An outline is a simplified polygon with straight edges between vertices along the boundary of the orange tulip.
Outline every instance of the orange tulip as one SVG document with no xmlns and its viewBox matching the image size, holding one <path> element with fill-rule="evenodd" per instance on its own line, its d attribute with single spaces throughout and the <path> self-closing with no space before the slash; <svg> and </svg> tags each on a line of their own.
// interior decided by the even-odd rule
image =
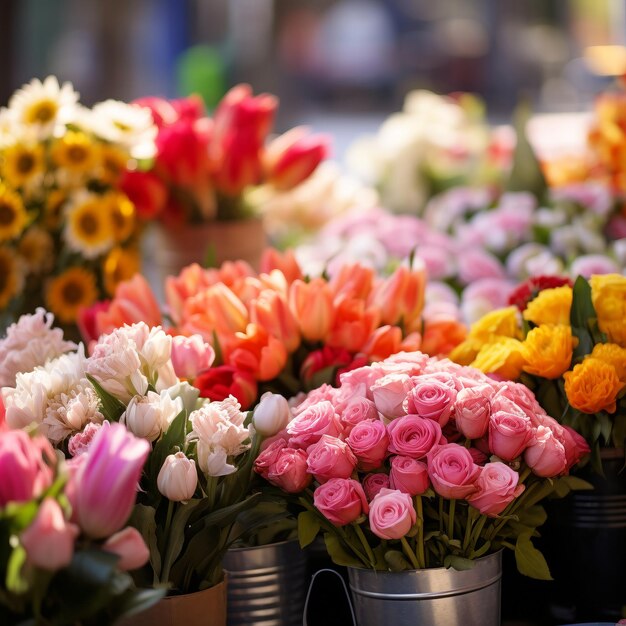
<svg viewBox="0 0 626 626">
<path fill-rule="evenodd" d="M 297 321 L 294 317 L 285 298 L 275 291 L 265 289 L 259 297 L 250 303 L 250 318 L 253 323 L 261 326 L 273 336 L 282 342 L 289 353 L 294 352 L 300 344 L 301 339 Z"/>
<path fill-rule="evenodd" d="M 376 329 L 365 345 L 362 350 L 369 358 L 373 362 L 383 360 L 401 350 L 402 336 L 402 330 L 397 326 L 384 325 Z"/>
<path fill-rule="evenodd" d="M 372 289 L 374 277 L 374 271 L 357 263 L 343 265 L 338 273 L 334 275 L 330 281 L 330 285 L 335 296 L 343 296 L 352 298 L 367 299 Z"/>
<path fill-rule="evenodd" d="M 226 362 L 240 370 L 250 371 L 258 381 L 267 381 L 276 377 L 285 366 L 287 359 L 287 351 L 281 341 L 271 335 L 259 325 L 251 323 L 247 325 L 245 332 L 236 332 L 233 346 L 225 350 L 225 358 Z"/>
<path fill-rule="evenodd" d="M 460 322 L 453 318 L 437 318 L 433 320 L 425 320 L 424 325 L 424 331 L 420 350 L 426 354 L 433 356 L 447 356 L 455 347 L 463 342 L 467 335 L 467 328 Z"/>
<path fill-rule="evenodd" d="M 291 284 L 289 292 L 289 302 L 291 310 L 299 324 L 303 338 L 310 341 L 320 341 L 326 338 L 332 326 L 334 314 L 333 299 L 329 285 L 322 278 L 316 278 L 307 283 L 298 279 Z"/>
<path fill-rule="evenodd" d="M 335 305 L 335 314 L 333 324 L 326 342 L 330 347 L 342 347 L 353 353 L 359 352 L 368 340 L 378 325 L 379 321 L 379 312 L 374 308 L 366 308 L 364 301 L 352 298 L 344 298 Z"/>
<path fill-rule="evenodd" d="M 302 272 L 295 257 L 294 251 L 290 249 L 282 253 L 273 248 L 267 248 L 263 253 L 260 265 L 261 272 L 268 274 L 274 270 L 280 270 L 284 275 L 289 285 L 297 279 L 302 279 Z"/>
<path fill-rule="evenodd" d="M 165 283 L 165 295 L 171 317 L 175 322 L 180 323 L 184 306 L 188 299 L 216 282 L 213 275 L 196 263 L 183 268 L 178 276 L 167 276 Z"/>
<path fill-rule="evenodd" d="M 245 330 L 248 320 L 248 312 L 245 306 L 241 301 L 227 286 L 222 283 L 218 283 L 208 288 L 205 293 L 206 313 L 214 320 L 214 324 L 217 331 L 224 333 L 241 331 Z"/>
</svg>

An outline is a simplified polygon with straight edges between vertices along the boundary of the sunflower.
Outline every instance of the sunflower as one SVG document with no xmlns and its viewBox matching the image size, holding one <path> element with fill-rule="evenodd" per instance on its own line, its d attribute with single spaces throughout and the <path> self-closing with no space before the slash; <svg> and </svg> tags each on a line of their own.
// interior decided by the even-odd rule
<svg viewBox="0 0 626 626">
<path fill-rule="evenodd" d="M 39 144 L 29 145 L 17 143 L 4 150 L 2 158 L 2 176 L 8 185 L 14 188 L 20 188 L 32 182 L 42 175 L 44 171 L 44 156 L 43 147 Z"/>
<path fill-rule="evenodd" d="M 102 144 L 100 150 L 100 161 L 101 165 L 100 174 L 100 178 L 105 184 L 116 185 L 129 164 L 130 156 L 125 150 L 109 144 Z"/>
<path fill-rule="evenodd" d="M 89 306 L 95 302 L 98 296 L 95 277 L 91 272 L 79 267 L 72 267 L 50 281 L 46 291 L 46 303 L 49 310 L 53 312 L 59 321 L 65 324 L 75 322 L 80 308 Z"/>
<path fill-rule="evenodd" d="M 54 189 L 47 194 L 44 209 L 44 222 L 46 227 L 51 230 L 57 230 L 61 225 L 63 218 L 63 211 L 67 198 L 67 194 L 63 191 L 59 189 Z"/>
<path fill-rule="evenodd" d="M 126 240 L 132 235 L 135 225 L 135 207 L 125 194 L 112 192 L 105 196 L 109 209 L 115 241 L 120 243 Z"/>
<path fill-rule="evenodd" d="M 139 255 L 136 249 L 132 248 L 125 248 L 115 247 L 107 256 L 103 265 L 105 289 L 109 295 L 113 296 L 116 288 L 119 283 L 130 279 L 140 271 L 140 262 Z"/>
<path fill-rule="evenodd" d="M 14 250 L 6 247 L 0 247 L 0 310 L 6 308 L 12 298 L 18 294 L 22 288 L 23 278 Z"/>
<path fill-rule="evenodd" d="M 18 237 L 23 231 L 27 222 L 27 214 L 20 195 L 4 186 L 0 182 L 0 241 L 4 241 Z"/>
<path fill-rule="evenodd" d="M 77 195 L 75 200 L 68 209 L 67 218 L 64 235 L 70 249 L 83 254 L 87 259 L 95 258 L 109 249 L 113 242 L 113 231 L 109 208 L 103 197 L 84 192 Z"/>
<path fill-rule="evenodd" d="M 34 131 L 41 140 L 51 136 L 57 121 L 68 119 L 72 114 L 78 100 L 78 95 L 70 83 L 65 83 L 61 86 L 55 77 L 49 76 L 42 83 L 39 79 L 34 79 L 13 95 L 9 102 L 9 108 L 18 123 L 25 125 Z"/>
<path fill-rule="evenodd" d="M 29 273 L 37 274 L 42 272 L 49 271 L 52 265 L 54 249 L 52 239 L 48 232 L 38 227 L 31 227 L 24 235 L 21 239 L 18 245 L 18 251 Z"/>
<path fill-rule="evenodd" d="M 62 137 L 54 142 L 51 152 L 54 162 L 60 167 L 74 174 L 86 174 L 95 167 L 98 161 L 98 146 L 87 135 L 81 132 L 77 132 L 69 131 Z"/>
</svg>

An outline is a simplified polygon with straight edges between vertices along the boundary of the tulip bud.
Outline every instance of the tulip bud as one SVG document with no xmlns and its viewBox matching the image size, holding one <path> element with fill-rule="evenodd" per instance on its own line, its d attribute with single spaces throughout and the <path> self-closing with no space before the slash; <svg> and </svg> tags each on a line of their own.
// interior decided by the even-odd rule
<svg viewBox="0 0 626 626">
<path fill-rule="evenodd" d="M 173 337 L 171 357 L 175 372 L 177 376 L 188 380 L 193 380 L 200 372 L 209 368 L 215 359 L 215 352 L 211 345 L 205 342 L 200 335 L 196 334 L 189 337 L 181 336 Z"/>
<path fill-rule="evenodd" d="M 138 437 L 144 438 L 151 442 L 156 440 L 160 436 L 162 429 L 161 415 L 158 404 L 151 402 L 147 396 L 136 395 L 130 401 L 125 412 L 120 418 L 120 422 L 126 425 L 129 431 Z"/>
<path fill-rule="evenodd" d="M 117 568 L 123 571 L 128 571 L 138 569 L 147 563 L 150 555 L 149 550 L 142 536 L 137 529 L 129 526 L 109 537 L 103 545 L 103 549 L 117 555 L 121 558 L 117 563 Z"/>
<path fill-rule="evenodd" d="M 157 478 L 157 485 L 160 493 L 170 500 L 178 502 L 186 501 L 192 498 L 197 486 L 197 475 L 195 463 L 194 461 L 186 457 L 184 453 L 179 451 L 166 457 Z"/>
<path fill-rule="evenodd" d="M 173 399 L 179 399 L 182 403 L 183 408 L 189 413 L 195 410 L 197 401 L 200 393 L 198 389 L 187 382 L 183 381 L 176 384 L 168 388 L 165 392 Z"/>
<path fill-rule="evenodd" d="M 283 396 L 267 392 L 262 395 L 260 402 L 256 408 L 253 415 L 253 420 L 254 426 L 257 432 L 264 437 L 271 437 L 275 435 L 287 426 L 290 418 L 290 410 L 288 402 Z"/>
<path fill-rule="evenodd" d="M 51 498 L 44 498 L 36 517 L 29 527 L 21 534 L 20 541 L 26 552 L 29 563 L 37 567 L 50 571 L 54 571 L 69 565 L 73 555 L 75 540 L 79 532 L 78 527 L 66 521 L 61 508 L 57 501 Z"/>
</svg>

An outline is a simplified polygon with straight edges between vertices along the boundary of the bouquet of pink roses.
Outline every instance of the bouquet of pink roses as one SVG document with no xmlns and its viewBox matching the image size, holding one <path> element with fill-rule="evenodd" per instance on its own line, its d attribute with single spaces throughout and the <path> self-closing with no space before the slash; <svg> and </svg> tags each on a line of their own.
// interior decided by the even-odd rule
<svg viewBox="0 0 626 626">
<path fill-rule="evenodd" d="M 546 516 L 539 502 L 551 493 L 562 496 L 574 488 L 586 488 L 586 483 L 569 475 L 569 470 L 589 450 L 581 436 L 548 416 L 525 386 L 509 382 L 497 382 L 477 370 L 417 353 L 400 353 L 386 360 L 342 374 L 339 389 L 324 386 L 310 393 L 305 401 L 293 409 L 293 418 L 283 431 L 266 443 L 255 463 L 255 470 L 272 484 L 295 497 L 304 510 L 298 517 L 301 546 L 306 546 L 323 530 L 329 554 L 337 564 L 394 571 L 443 566 L 461 569 L 472 566 L 472 560 L 503 548 L 514 549 L 519 571 L 535 578 L 550 579 L 549 568 L 531 540 Z"/>
</svg>

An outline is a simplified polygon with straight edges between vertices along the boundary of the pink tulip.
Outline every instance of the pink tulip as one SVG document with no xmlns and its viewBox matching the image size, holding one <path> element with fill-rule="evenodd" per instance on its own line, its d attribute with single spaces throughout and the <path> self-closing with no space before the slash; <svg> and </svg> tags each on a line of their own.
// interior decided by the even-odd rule
<svg viewBox="0 0 626 626">
<path fill-rule="evenodd" d="M 212 346 L 204 341 L 200 335 L 193 335 L 189 337 L 179 336 L 172 337 L 172 347 L 171 358 L 175 373 L 180 378 L 191 380 L 195 379 L 197 375 L 211 366 L 215 358 L 215 352 Z"/>
<path fill-rule="evenodd" d="M 142 536 L 137 529 L 129 526 L 109 537 L 103 545 L 103 550 L 117 555 L 121 558 L 117 563 L 117 567 L 123 571 L 128 571 L 138 569 L 148 562 L 150 555 L 149 550 Z"/>
<path fill-rule="evenodd" d="M 87 454 L 75 458 L 85 459 L 70 480 L 71 488 L 74 493 L 73 503 L 78 524 L 87 535 L 96 539 L 110 536 L 121 528 L 129 517 L 135 502 L 138 483 L 144 464 L 150 450 L 150 445 L 146 440 L 135 437 L 122 424 L 114 423 L 100 429 L 93 440 Z"/>
<path fill-rule="evenodd" d="M 54 571 L 69 565 L 73 556 L 75 540 L 79 533 L 78 527 L 66 521 L 61 508 L 57 501 L 51 498 L 45 498 L 41 504 L 34 520 L 31 524 L 20 536 L 20 541 L 26 552 L 29 563 L 37 567 L 50 571 Z"/>
</svg>

